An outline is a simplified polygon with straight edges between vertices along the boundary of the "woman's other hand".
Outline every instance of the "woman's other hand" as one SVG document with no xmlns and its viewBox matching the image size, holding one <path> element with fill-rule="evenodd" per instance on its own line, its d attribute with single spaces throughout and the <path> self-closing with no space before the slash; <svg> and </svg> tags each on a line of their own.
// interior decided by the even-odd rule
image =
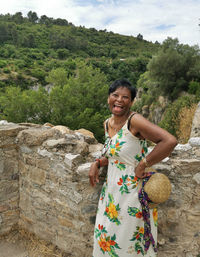
<svg viewBox="0 0 200 257">
<path fill-rule="evenodd" d="M 99 173 L 98 162 L 96 162 L 92 163 L 92 164 L 89 171 L 89 178 L 91 186 L 95 187 L 94 186 L 97 184 L 95 183 L 99 183 Z"/>
<path fill-rule="evenodd" d="M 139 163 L 135 169 L 135 176 L 139 178 L 143 178 L 147 177 L 147 173 L 145 172 L 146 164 L 145 166 L 144 162 L 140 161 L 142 162 L 139 162 Z"/>
</svg>

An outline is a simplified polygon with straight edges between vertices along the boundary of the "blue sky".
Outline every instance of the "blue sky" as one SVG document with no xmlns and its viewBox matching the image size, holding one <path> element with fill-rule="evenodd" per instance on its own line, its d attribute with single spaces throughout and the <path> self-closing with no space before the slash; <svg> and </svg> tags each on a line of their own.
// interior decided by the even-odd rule
<svg viewBox="0 0 200 257">
<path fill-rule="evenodd" d="M 39 16 L 44 15 L 55 18 L 63 18 L 77 26 L 81 25 L 87 28 L 106 29 L 120 34 L 127 35 L 137 36 L 139 33 L 142 34 L 144 39 L 154 42 L 158 41 L 162 43 L 167 37 L 178 38 L 181 43 L 192 45 L 196 44 L 200 45 L 200 26 L 197 25 L 200 23 L 200 0 L 164 0 L 160 1 L 156 0 L 1 0 L 1 6 L 0 13 L 4 14 L 8 13 L 12 14 L 21 11 L 25 17 L 30 10 L 35 11 Z"/>
</svg>

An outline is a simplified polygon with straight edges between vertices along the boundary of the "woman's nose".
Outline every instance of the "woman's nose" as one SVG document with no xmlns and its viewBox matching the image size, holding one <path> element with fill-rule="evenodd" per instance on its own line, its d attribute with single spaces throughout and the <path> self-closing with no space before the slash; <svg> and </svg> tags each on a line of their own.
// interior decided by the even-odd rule
<svg viewBox="0 0 200 257">
<path fill-rule="evenodd" d="M 123 100 L 122 96 L 118 96 L 117 99 L 117 101 L 121 102 Z"/>
</svg>

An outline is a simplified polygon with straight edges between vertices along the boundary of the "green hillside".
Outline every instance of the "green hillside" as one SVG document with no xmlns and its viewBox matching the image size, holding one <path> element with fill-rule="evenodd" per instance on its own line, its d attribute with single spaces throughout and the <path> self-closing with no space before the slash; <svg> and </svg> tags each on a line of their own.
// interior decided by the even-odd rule
<svg viewBox="0 0 200 257">
<path fill-rule="evenodd" d="M 142 111 L 142 106 L 147 105 L 158 104 L 157 98 L 161 95 L 167 98 L 169 103 L 174 102 L 183 91 L 193 95 L 188 96 L 191 100 L 180 101 L 185 103 L 179 109 L 197 102 L 200 94 L 200 53 L 198 45 L 193 47 L 180 44 L 177 39 L 166 39 L 162 45 L 144 40 L 140 33 L 137 37 L 125 36 L 93 28 L 77 27 L 64 19 L 54 19 L 43 15 L 39 18 L 35 12 L 30 11 L 25 18 L 21 13 L 0 15 L 0 86 L 1 90 L 0 99 L 0 119 L 16 122 L 22 122 L 26 121 L 38 123 L 50 122 L 54 124 L 62 124 L 74 129 L 83 127 L 94 132 L 97 139 L 102 140 L 103 131 L 102 126 L 103 121 L 109 114 L 106 103 L 108 85 L 116 79 L 124 77 L 130 80 L 132 84 L 141 89 L 142 93 L 141 97 L 133 107 L 138 111 Z M 162 126 L 166 127 L 164 120 Z M 52 89 L 47 91 L 47 86 Z M 175 129 L 172 133 L 177 134 Z"/>
</svg>

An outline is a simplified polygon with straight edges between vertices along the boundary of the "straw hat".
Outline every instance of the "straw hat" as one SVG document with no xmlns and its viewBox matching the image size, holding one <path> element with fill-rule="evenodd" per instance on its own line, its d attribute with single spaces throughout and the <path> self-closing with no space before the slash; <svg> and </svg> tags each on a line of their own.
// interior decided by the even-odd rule
<svg viewBox="0 0 200 257">
<path fill-rule="evenodd" d="M 151 176 L 144 186 L 144 191 L 147 193 L 148 197 L 152 202 L 153 203 L 149 203 L 149 207 L 152 208 L 156 207 L 157 205 L 158 204 L 164 202 L 169 198 L 171 191 L 171 184 L 167 176 L 161 173 L 160 173 L 157 172 L 152 175 Z"/>
<path fill-rule="evenodd" d="M 160 203 L 164 202 L 169 198 L 171 191 L 171 184 L 167 176 L 161 173 L 156 173 L 154 174 L 153 174 L 145 185 L 144 187 L 144 191 L 146 192 L 150 200 L 154 203 Z"/>
</svg>

